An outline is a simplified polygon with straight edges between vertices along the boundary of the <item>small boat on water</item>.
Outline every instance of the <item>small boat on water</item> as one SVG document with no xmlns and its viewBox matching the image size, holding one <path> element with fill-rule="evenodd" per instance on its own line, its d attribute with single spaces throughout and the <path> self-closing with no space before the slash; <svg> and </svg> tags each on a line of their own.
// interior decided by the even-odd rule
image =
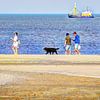
<svg viewBox="0 0 100 100">
<path fill-rule="evenodd" d="M 68 14 L 68 17 L 71 18 L 94 18 L 94 16 L 90 10 L 89 12 L 88 8 L 85 12 L 79 13 L 77 9 L 76 3 L 75 2 L 72 14 Z"/>
</svg>

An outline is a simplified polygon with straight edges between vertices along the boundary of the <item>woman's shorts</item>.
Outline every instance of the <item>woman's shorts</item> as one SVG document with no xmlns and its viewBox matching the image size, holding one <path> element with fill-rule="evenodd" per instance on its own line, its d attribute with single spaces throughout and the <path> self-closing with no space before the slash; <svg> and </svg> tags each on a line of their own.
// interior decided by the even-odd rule
<svg viewBox="0 0 100 100">
<path fill-rule="evenodd" d="M 18 42 L 13 42 L 12 48 L 19 48 L 19 46 Z"/>
<path fill-rule="evenodd" d="M 71 51 L 71 45 L 66 45 L 66 52 L 67 50 Z"/>
</svg>

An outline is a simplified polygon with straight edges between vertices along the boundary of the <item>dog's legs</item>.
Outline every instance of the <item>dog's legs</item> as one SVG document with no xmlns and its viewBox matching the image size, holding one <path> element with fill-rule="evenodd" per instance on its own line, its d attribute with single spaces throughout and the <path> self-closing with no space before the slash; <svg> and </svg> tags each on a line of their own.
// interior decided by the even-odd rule
<svg viewBox="0 0 100 100">
<path fill-rule="evenodd" d="M 57 51 L 54 53 L 58 54 Z"/>
<path fill-rule="evenodd" d="M 46 52 L 46 56 L 48 53 L 49 52 Z"/>
<path fill-rule="evenodd" d="M 52 52 L 52 56 L 54 53 L 55 52 Z"/>
<path fill-rule="evenodd" d="M 51 56 L 51 51 L 50 54 Z"/>
</svg>

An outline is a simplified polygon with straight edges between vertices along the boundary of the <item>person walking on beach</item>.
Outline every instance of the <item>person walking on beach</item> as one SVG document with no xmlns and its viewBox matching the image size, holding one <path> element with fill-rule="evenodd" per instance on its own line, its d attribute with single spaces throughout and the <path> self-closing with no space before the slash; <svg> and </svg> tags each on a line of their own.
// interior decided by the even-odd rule
<svg viewBox="0 0 100 100">
<path fill-rule="evenodd" d="M 18 50 L 19 46 L 20 42 L 19 44 L 20 41 L 18 39 L 18 33 L 16 32 L 14 36 L 15 37 L 10 39 L 13 41 L 12 49 L 14 53 L 14 54 L 18 54 Z"/>
<path fill-rule="evenodd" d="M 75 49 L 74 50 L 75 54 L 80 54 L 80 36 L 75 32 L 72 34 L 76 37 L 75 38 L 73 41 L 75 42 L 75 48 L 74 46 Z"/>
<path fill-rule="evenodd" d="M 71 54 L 71 39 L 69 33 L 66 33 L 65 44 L 66 54 L 69 55 Z"/>
</svg>

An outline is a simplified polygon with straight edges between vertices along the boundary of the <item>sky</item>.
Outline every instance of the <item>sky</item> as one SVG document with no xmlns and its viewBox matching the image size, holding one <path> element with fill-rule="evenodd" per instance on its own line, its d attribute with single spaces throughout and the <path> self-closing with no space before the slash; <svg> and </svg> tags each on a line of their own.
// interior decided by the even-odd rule
<svg viewBox="0 0 100 100">
<path fill-rule="evenodd" d="M 45 13 L 43 14 L 48 13 L 46 14 L 53 13 L 63 13 L 65 14 L 71 12 L 73 8 L 75 2 L 77 3 L 77 7 L 79 11 L 84 11 L 86 8 L 87 6 L 92 12 L 96 13 L 100 13 L 100 0 L 0 0 L 0 13 Z"/>
</svg>

